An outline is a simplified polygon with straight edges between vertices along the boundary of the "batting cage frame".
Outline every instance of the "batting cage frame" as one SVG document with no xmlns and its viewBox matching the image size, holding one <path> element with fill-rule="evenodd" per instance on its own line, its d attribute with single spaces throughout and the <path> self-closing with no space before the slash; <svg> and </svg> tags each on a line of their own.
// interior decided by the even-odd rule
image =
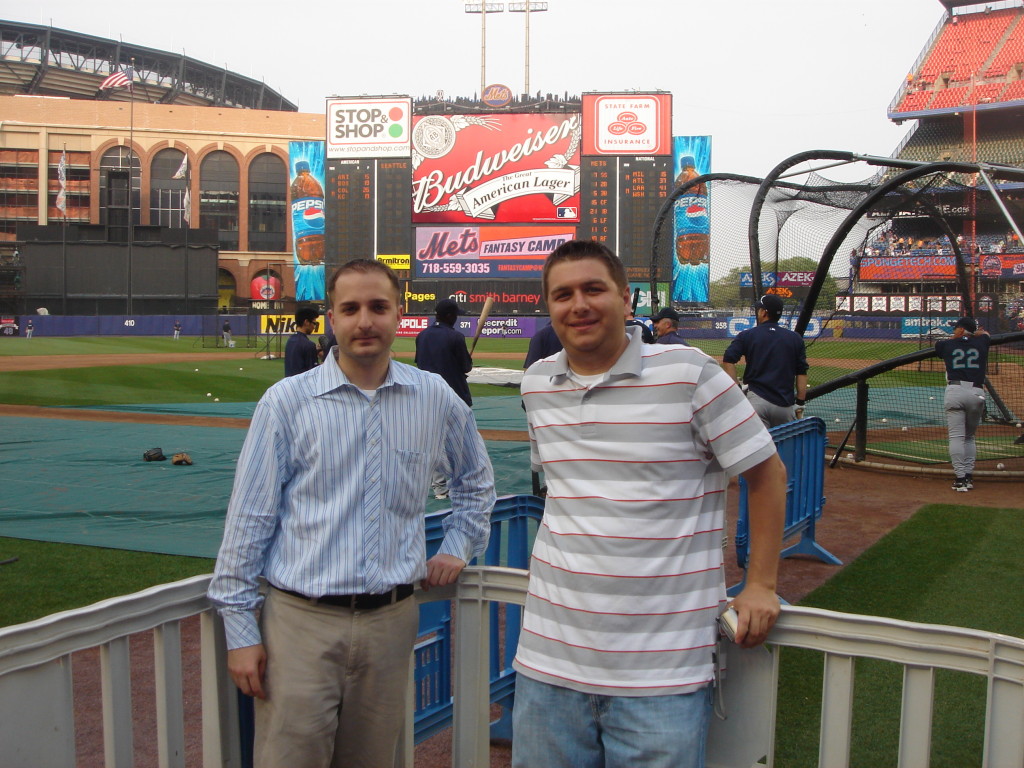
<svg viewBox="0 0 1024 768">
<path fill-rule="evenodd" d="M 707 300 L 699 304 L 669 301 L 682 314 L 681 333 L 718 358 L 729 335 L 753 321 L 753 304 L 762 293 L 777 293 L 788 304 L 782 322 L 805 338 L 810 365 L 807 415 L 818 415 L 832 426 L 829 435 L 835 461 L 853 438 L 852 460 L 862 463 L 870 455 L 898 466 L 948 463 L 943 401 L 944 369 L 934 350 L 935 340 L 949 336 L 956 318 L 970 315 L 995 332 L 992 337 L 985 418 L 978 434 L 979 475 L 998 460 L 997 474 L 1024 478 L 1024 322 L 1024 280 L 1018 297 L 1010 290 L 1018 273 L 1024 278 L 1024 237 L 1018 223 L 1024 216 L 1024 168 L 981 162 L 946 161 L 927 163 L 834 150 L 809 150 L 784 159 L 763 178 L 727 173 L 706 174 L 680 184 L 664 201 L 653 226 L 650 273 L 653 310 L 658 310 L 658 287 L 692 251 L 666 249 L 666 230 L 673 224 L 678 206 L 695 194 L 706 196 L 710 234 L 705 260 L 712 264 Z M 866 168 L 860 181 L 844 182 L 827 179 L 822 172 L 842 166 Z M 1017 327 L 1006 327 L 1011 308 Z M 804 283 L 786 283 L 796 273 Z"/>
</svg>

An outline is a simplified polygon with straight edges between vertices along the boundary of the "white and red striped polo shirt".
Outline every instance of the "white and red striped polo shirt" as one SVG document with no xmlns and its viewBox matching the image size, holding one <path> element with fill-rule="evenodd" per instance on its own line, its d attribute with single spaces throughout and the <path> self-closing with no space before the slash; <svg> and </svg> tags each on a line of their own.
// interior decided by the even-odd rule
<svg viewBox="0 0 1024 768">
<path fill-rule="evenodd" d="M 645 345 L 635 332 L 624 352 L 600 383 L 586 388 L 571 379 L 564 351 L 536 363 L 525 373 L 521 388 L 531 435 L 532 463 L 544 471 L 548 490 L 544 517 L 533 551 L 523 628 L 514 666 L 524 676 L 590 693 L 631 696 L 687 693 L 713 680 L 712 651 L 716 636 L 715 619 L 725 598 L 722 546 L 727 479 L 768 459 L 776 450 L 772 439 L 736 385 L 712 358 L 693 348 L 679 345 Z"/>
</svg>

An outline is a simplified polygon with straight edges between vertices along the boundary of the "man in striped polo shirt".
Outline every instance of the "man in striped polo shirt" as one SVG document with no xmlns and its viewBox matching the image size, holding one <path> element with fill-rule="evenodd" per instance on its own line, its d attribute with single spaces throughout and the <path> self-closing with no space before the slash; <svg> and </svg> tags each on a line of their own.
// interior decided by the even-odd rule
<svg viewBox="0 0 1024 768">
<path fill-rule="evenodd" d="M 623 329 L 630 297 L 623 265 L 611 251 L 594 241 L 569 241 L 550 254 L 543 269 L 543 290 L 564 352 L 531 365 L 522 382 L 534 469 L 545 472 L 548 489 L 544 518 L 535 543 L 523 628 L 514 665 L 518 673 L 514 715 L 513 767 L 543 766 L 676 768 L 702 765 L 711 705 L 716 618 L 726 605 L 722 546 L 726 487 L 729 477 L 743 472 L 750 491 L 752 549 L 746 588 L 732 603 L 738 614 L 737 642 L 749 648 L 764 641 L 780 610 L 775 588 L 785 504 L 785 471 L 770 436 L 736 385 L 712 358 L 691 347 L 644 345 L 636 329 Z"/>
</svg>

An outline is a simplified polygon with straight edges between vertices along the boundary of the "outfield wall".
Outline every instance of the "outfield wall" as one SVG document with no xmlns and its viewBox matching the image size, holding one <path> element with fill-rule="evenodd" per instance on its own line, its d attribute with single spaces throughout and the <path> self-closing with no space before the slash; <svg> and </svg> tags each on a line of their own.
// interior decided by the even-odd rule
<svg viewBox="0 0 1024 768">
<path fill-rule="evenodd" d="M 226 315 L 109 315 L 89 316 L 23 315 L 15 318 L 19 328 L 17 335 L 24 335 L 26 322 L 31 319 L 34 326 L 34 336 L 171 336 L 175 321 L 182 322 L 182 336 L 219 336 L 222 324 L 227 318 L 235 335 L 260 335 L 260 315 L 230 314 Z M 906 340 L 940 338 L 951 332 L 955 317 L 930 317 L 859 316 L 840 319 L 841 334 L 836 332 L 837 318 L 829 318 L 827 326 L 818 318 L 813 317 L 804 336 L 809 340 L 815 338 L 840 338 L 867 340 Z M 682 317 L 679 330 L 686 339 L 715 339 L 732 338 L 755 324 L 753 316 L 722 314 L 708 317 Z M 480 338 L 530 338 L 551 321 L 545 315 L 527 316 L 489 317 Z M 406 315 L 402 319 L 398 333 L 399 337 L 414 337 L 435 320 L 432 315 Z M 456 327 L 467 337 L 475 336 L 479 318 L 474 316 L 459 317 Z M 293 333 L 289 314 L 289 324 L 281 333 Z M 792 319 L 784 318 L 782 322 L 786 326 Z"/>
</svg>

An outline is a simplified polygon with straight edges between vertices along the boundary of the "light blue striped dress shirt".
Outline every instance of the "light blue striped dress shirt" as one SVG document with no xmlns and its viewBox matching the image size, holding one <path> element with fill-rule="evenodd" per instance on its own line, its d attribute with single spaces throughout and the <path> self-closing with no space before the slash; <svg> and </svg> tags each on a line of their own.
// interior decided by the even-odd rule
<svg viewBox="0 0 1024 768">
<path fill-rule="evenodd" d="M 225 620 L 228 649 L 261 643 L 255 614 L 262 602 L 258 589 L 260 575 L 278 587 L 315 597 L 331 594 L 383 593 L 398 584 L 413 583 L 426 576 L 424 512 L 434 466 L 448 474 L 452 513 L 444 521 L 444 539 L 439 551 L 468 561 L 484 552 L 489 534 L 489 516 L 495 500 L 493 471 L 471 410 L 440 377 L 392 360 L 385 381 L 370 399 L 347 379 L 331 356 L 325 365 L 275 383 L 259 401 L 239 458 L 224 534 L 209 595 Z"/>
</svg>

